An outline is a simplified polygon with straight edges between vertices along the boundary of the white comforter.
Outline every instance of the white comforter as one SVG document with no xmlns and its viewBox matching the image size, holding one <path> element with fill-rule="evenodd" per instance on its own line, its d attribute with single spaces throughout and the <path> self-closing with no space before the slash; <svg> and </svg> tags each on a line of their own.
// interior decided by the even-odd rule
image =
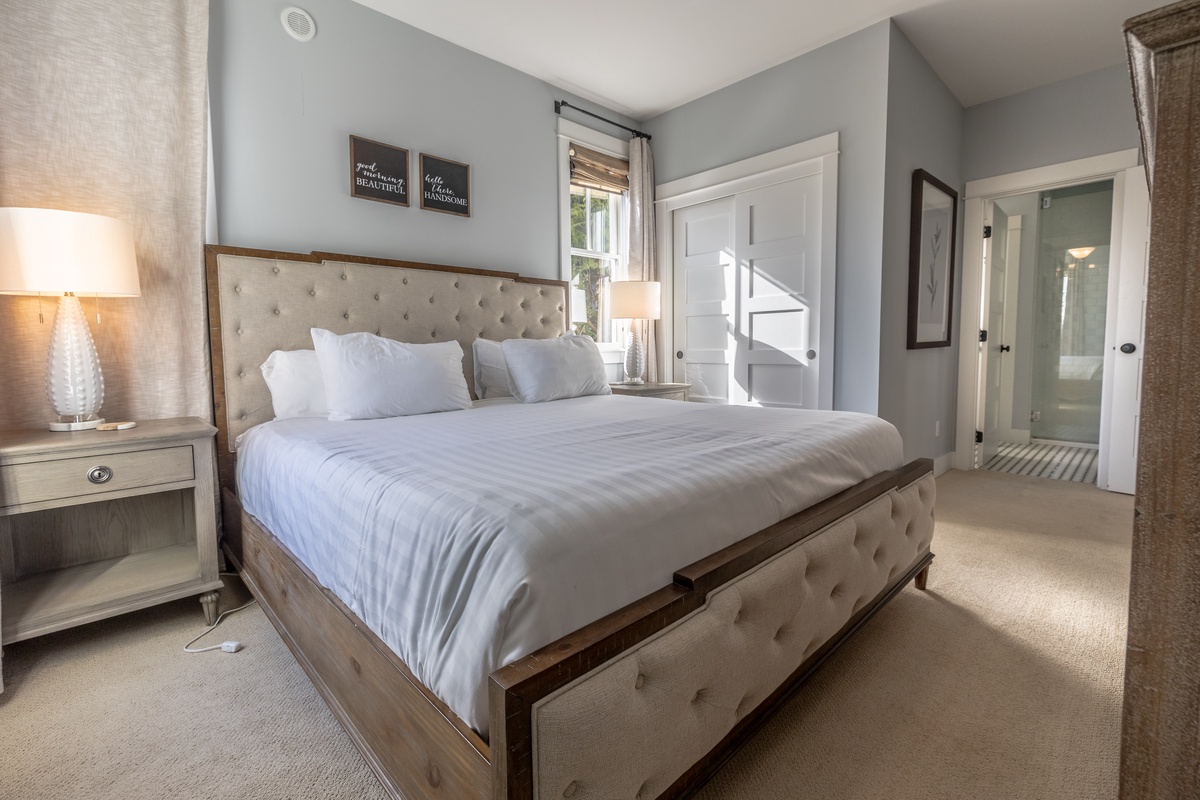
<svg viewBox="0 0 1200 800">
<path fill-rule="evenodd" d="M 248 431 L 239 442 L 238 475 L 242 503 L 401 657 L 414 673 L 472 727 L 488 735 L 488 673 L 671 582 L 674 571 L 878 472 L 902 465 L 902 443 L 894 426 L 868 415 L 694 404 L 621 396 L 597 396 L 532 405 L 489 400 L 470 410 L 403 418 L 342 422 L 311 419 L 276 420 Z"/>
</svg>

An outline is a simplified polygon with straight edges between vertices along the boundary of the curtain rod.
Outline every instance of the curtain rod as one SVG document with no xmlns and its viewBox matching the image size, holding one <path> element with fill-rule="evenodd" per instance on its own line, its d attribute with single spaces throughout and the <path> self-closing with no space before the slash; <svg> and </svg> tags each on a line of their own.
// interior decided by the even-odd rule
<svg viewBox="0 0 1200 800">
<path fill-rule="evenodd" d="M 555 113 L 561 115 L 561 111 L 563 107 L 572 108 L 579 112 L 629 132 L 636 138 L 643 138 L 648 141 L 652 139 L 651 135 L 639 130 L 634 129 L 581 108 L 570 104 L 566 101 L 558 101 L 554 101 Z"/>
</svg>

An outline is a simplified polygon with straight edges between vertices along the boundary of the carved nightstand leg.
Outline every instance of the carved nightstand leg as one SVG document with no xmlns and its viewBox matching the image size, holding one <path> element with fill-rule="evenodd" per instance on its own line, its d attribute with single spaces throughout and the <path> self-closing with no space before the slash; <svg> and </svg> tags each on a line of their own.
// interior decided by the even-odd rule
<svg viewBox="0 0 1200 800">
<path fill-rule="evenodd" d="M 217 617 L 219 594 L 216 590 L 204 594 L 199 597 L 202 607 L 206 624 L 212 626 L 215 622 Z"/>
</svg>

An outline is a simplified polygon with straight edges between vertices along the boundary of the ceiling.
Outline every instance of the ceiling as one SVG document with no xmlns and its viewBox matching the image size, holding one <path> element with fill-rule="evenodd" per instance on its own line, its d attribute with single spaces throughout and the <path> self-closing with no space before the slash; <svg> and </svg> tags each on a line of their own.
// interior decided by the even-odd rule
<svg viewBox="0 0 1200 800">
<path fill-rule="evenodd" d="M 642 122 L 663 112 L 880 21 L 891 17 L 965 107 L 1122 62 L 1125 57 L 1121 26 L 1125 19 L 1163 5 L 1167 0 L 801 0 L 608 0 L 604 4 L 551 0 L 456 0 L 447 3 L 424 0 L 356 0 L 357 2 Z M 595 45 L 579 44 L 590 36 Z"/>
</svg>

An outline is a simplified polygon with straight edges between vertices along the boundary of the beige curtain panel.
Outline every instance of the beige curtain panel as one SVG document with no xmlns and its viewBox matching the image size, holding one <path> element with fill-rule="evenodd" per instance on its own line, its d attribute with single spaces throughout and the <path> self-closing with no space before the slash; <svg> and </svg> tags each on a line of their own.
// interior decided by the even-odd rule
<svg viewBox="0 0 1200 800">
<path fill-rule="evenodd" d="M 653 159 L 648 138 L 634 137 L 630 142 L 629 172 L 630 238 L 630 249 L 628 265 L 628 279 L 639 281 L 659 281 L 659 274 L 656 257 L 655 190 Z M 660 380 L 660 355 L 655 330 L 656 322 L 648 322 L 642 329 L 644 351 L 646 355 L 646 382 L 656 382 Z M 670 303 L 670 298 L 663 297 L 662 304 Z"/>
<path fill-rule="evenodd" d="M 96 342 L 106 386 L 102 415 L 111 420 L 195 416 L 211 419 L 203 263 L 206 186 L 206 93 L 208 0 L 78 0 L 68 3 L 32 3 L 25 0 L 0 1 L 0 206 L 48 208 L 107 215 L 129 222 L 135 234 L 141 297 L 105 299 L 81 298 Z M 57 297 L 0 296 L 0 324 L 5 344 L 0 350 L 0 428 L 42 427 L 53 415 L 44 391 L 44 376 Z"/>
</svg>

